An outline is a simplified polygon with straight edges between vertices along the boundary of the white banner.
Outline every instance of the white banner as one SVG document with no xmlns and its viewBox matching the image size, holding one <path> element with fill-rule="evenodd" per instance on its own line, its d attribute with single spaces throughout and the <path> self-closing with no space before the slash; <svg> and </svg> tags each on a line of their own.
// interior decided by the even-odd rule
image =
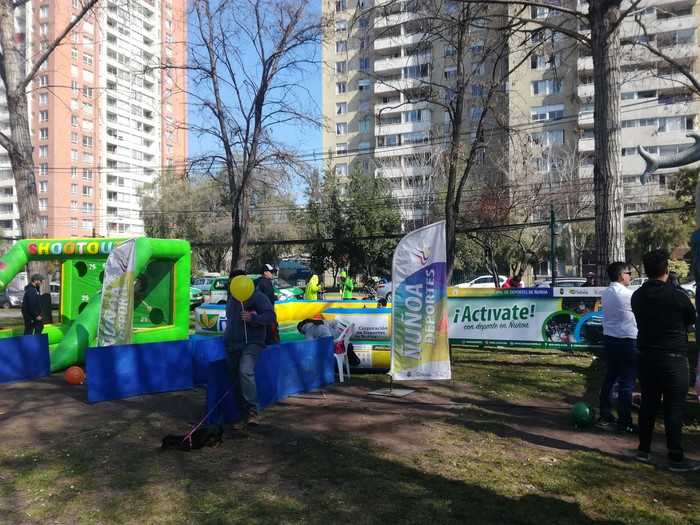
<svg viewBox="0 0 700 525">
<path fill-rule="evenodd" d="M 127 344 L 132 342 L 133 323 L 134 287 L 135 239 L 131 239 L 117 245 L 110 253 L 105 264 L 100 315 L 97 334 L 97 346 L 109 346 Z"/>
<path fill-rule="evenodd" d="M 393 296 L 392 307 L 392 345 L 390 375 L 397 380 L 416 379 L 422 380 L 451 379 L 448 333 L 445 222 L 441 221 L 412 232 L 401 239 L 394 253 L 392 268 Z"/>
</svg>

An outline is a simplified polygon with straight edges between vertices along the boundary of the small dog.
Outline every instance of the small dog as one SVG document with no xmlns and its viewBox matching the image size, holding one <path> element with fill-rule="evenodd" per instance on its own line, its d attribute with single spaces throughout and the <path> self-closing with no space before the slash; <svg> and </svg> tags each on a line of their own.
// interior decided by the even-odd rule
<svg viewBox="0 0 700 525">
<path fill-rule="evenodd" d="M 163 438 L 161 448 L 163 450 L 173 448 L 179 448 L 180 450 L 188 452 L 192 450 L 200 449 L 206 446 L 217 447 L 221 444 L 223 433 L 223 426 L 216 424 L 212 424 L 199 427 L 190 434 L 178 436 L 174 435 L 168 435 Z"/>
</svg>

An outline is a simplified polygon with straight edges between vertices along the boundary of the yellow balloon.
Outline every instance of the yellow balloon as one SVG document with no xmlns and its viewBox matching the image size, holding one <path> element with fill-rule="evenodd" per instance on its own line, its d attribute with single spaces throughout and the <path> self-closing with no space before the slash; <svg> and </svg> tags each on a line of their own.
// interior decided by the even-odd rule
<svg viewBox="0 0 700 525">
<path fill-rule="evenodd" d="M 231 280 L 230 287 L 231 293 L 236 300 L 243 302 L 247 300 L 252 296 L 254 289 L 253 281 L 247 275 L 238 275 Z"/>
</svg>

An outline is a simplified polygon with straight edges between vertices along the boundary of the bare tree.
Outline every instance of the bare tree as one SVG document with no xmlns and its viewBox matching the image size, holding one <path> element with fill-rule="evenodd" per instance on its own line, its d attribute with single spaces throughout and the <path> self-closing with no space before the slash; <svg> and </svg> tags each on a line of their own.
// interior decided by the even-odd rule
<svg viewBox="0 0 700 525">
<path fill-rule="evenodd" d="M 273 136 L 273 130 L 281 125 L 304 124 L 315 125 L 317 109 L 303 82 L 317 69 L 314 45 L 320 41 L 321 29 L 320 18 L 310 11 L 310 0 L 223 0 L 218 2 L 195 0 L 192 7 L 198 24 L 194 32 L 196 39 L 192 43 L 189 63 L 193 73 L 194 91 L 188 96 L 201 111 L 202 124 L 190 123 L 191 131 L 211 137 L 216 145 L 217 153 L 205 157 L 201 162 L 223 167 L 227 175 L 231 201 L 231 228 L 232 264 L 243 268 L 247 258 L 252 180 L 268 166 L 283 166 L 293 169 L 300 167 L 299 158 L 289 145 L 279 143 Z"/>
<path fill-rule="evenodd" d="M 33 161 L 27 98 L 29 86 L 41 66 L 60 43 L 93 7 L 99 0 L 82 0 L 82 6 L 78 13 L 66 27 L 58 33 L 55 39 L 47 43 L 45 50 L 34 55 L 31 49 L 27 49 L 26 40 L 15 20 L 16 10 L 26 9 L 27 1 L 0 0 L 0 78 L 5 89 L 9 113 L 10 135 L 0 132 L 0 146 L 8 152 L 15 182 L 22 234 L 26 238 L 41 238 L 43 234 L 38 212 L 39 207 Z M 46 275 L 47 267 L 45 262 L 29 261 L 28 272 Z"/>
</svg>

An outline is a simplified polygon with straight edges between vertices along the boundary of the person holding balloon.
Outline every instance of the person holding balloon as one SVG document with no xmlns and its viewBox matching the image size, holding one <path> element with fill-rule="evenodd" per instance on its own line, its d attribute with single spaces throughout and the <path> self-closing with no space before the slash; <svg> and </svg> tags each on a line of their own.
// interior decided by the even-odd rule
<svg viewBox="0 0 700 525">
<path fill-rule="evenodd" d="M 231 380 L 241 418 L 233 427 L 237 429 L 259 424 L 259 416 L 257 392 L 254 373 L 254 367 L 265 346 L 266 332 L 268 326 L 276 321 L 276 316 L 271 302 L 260 290 L 256 289 L 252 281 L 243 270 L 234 270 L 230 275 L 230 293 L 226 307 L 227 322 L 223 337 Z"/>
</svg>

